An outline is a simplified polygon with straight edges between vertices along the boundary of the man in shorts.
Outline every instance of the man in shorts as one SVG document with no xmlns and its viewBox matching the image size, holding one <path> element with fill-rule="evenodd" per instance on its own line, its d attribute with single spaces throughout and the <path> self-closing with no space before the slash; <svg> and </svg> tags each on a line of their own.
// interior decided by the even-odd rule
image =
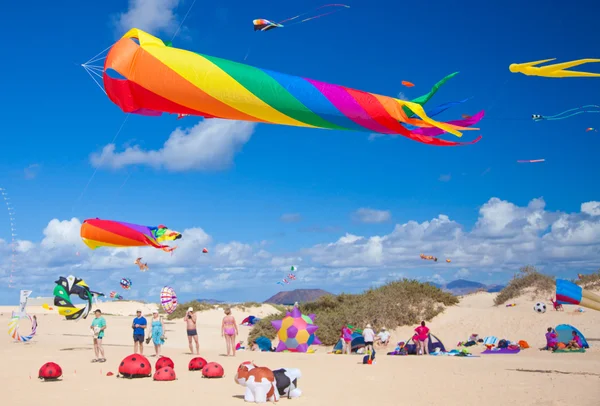
<svg viewBox="0 0 600 406">
<path fill-rule="evenodd" d="M 133 332 L 134 348 L 134 353 L 138 353 L 139 348 L 139 354 L 143 355 L 143 344 L 144 340 L 145 330 L 147 326 L 147 321 L 142 315 L 142 311 L 137 309 L 136 314 L 136 318 L 134 318 L 132 325 Z"/>
<path fill-rule="evenodd" d="M 189 307 L 185 316 L 184 321 L 186 325 L 189 347 L 191 354 L 194 354 L 192 340 L 194 340 L 196 349 L 196 352 L 199 356 L 199 345 L 197 332 L 196 325 L 197 320 L 196 315 L 193 308 Z"/>
</svg>

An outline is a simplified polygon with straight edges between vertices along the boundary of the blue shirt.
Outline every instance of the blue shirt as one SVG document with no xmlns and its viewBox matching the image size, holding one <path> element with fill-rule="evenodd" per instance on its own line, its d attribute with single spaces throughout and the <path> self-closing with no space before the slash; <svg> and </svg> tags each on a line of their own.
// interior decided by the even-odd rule
<svg viewBox="0 0 600 406">
<path fill-rule="evenodd" d="M 147 322 L 145 318 L 143 317 L 138 318 L 136 317 L 133 321 L 133 325 L 139 325 L 146 326 L 147 324 Z M 144 335 L 144 329 L 140 327 L 136 328 L 134 328 L 133 334 L 136 335 Z"/>
</svg>

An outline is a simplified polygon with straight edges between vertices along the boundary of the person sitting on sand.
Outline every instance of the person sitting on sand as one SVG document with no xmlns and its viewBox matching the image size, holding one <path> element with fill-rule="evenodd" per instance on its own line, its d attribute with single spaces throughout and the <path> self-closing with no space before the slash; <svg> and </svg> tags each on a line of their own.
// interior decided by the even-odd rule
<svg viewBox="0 0 600 406">
<path fill-rule="evenodd" d="M 365 349 L 368 351 L 373 351 L 373 345 L 375 337 L 375 334 L 370 324 L 367 324 L 365 329 L 364 329 L 362 334 L 364 339 L 365 345 Z"/>
<path fill-rule="evenodd" d="M 571 349 L 579 349 L 583 347 L 583 345 L 581 339 L 576 331 L 572 331 L 572 338 L 567 345 L 566 348 Z"/>
<path fill-rule="evenodd" d="M 225 316 L 222 321 L 221 332 L 223 337 L 225 337 L 226 343 L 227 352 L 227 356 L 229 356 L 231 351 L 233 356 L 235 356 L 236 350 L 235 339 L 238 333 L 237 325 L 235 319 L 231 314 L 231 309 L 229 308 L 224 309 Z"/>
<path fill-rule="evenodd" d="M 554 329 L 551 327 L 549 327 L 546 334 L 545 335 L 547 343 L 545 348 L 543 349 L 548 350 L 554 351 L 557 349 L 558 345 L 558 336 Z"/>
<path fill-rule="evenodd" d="M 427 355 L 428 341 L 429 333 L 430 331 L 428 327 L 426 327 L 425 321 L 421 321 L 421 325 L 414 329 L 417 334 L 417 342 L 416 340 L 417 348 L 417 355 Z"/>
<path fill-rule="evenodd" d="M 391 334 L 387 331 L 385 325 L 377 335 L 376 341 L 379 345 L 380 346 L 387 347 L 390 341 Z"/>
</svg>

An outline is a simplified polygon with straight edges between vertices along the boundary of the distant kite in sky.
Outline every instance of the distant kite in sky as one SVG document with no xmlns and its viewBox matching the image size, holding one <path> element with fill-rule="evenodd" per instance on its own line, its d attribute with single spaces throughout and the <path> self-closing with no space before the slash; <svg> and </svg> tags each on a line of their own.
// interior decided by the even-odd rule
<svg viewBox="0 0 600 406">
<path fill-rule="evenodd" d="M 588 63 L 595 63 L 600 62 L 600 59 L 583 59 L 567 62 L 537 67 L 533 65 L 537 65 L 555 60 L 556 58 L 518 64 L 514 63 L 509 66 L 509 70 L 514 73 L 521 73 L 528 76 L 538 76 L 555 78 L 576 77 L 600 77 L 600 73 L 592 73 L 564 70 L 566 69 Z"/>
<path fill-rule="evenodd" d="M 564 279 L 556 279 L 556 301 L 558 304 L 579 305 L 588 308 L 600 311 L 600 296 L 587 290 L 576 284 Z"/>
<path fill-rule="evenodd" d="M 120 284 L 122 288 L 126 290 L 130 290 L 131 289 L 132 283 L 130 279 L 128 278 L 123 278 L 120 280 Z"/>
<path fill-rule="evenodd" d="M 207 248 L 203 248 L 202 253 L 207 254 L 208 253 L 208 249 Z"/>
<path fill-rule="evenodd" d="M 418 98 L 416 103 L 374 94 L 300 77 L 288 75 L 172 47 L 155 37 L 138 29 L 132 29 L 109 49 L 103 68 L 104 88 L 109 99 L 120 107 L 124 112 L 159 117 L 162 113 L 187 114 L 209 118 L 218 118 L 304 127 L 359 131 L 404 136 L 415 141 L 436 146 L 456 146 L 465 144 L 412 133 L 402 123 L 420 127 L 437 127 L 460 138 L 462 130 L 473 130 L 435 121 L 426 115 L 420 103 L 423 98 Z M 411 114 L 417 114 L 421 119 L 409 118 L 404 108 Z M 476 143 L 479 139 L 466 144 Z M 114 72 L 121 76 L 116 78 Z"/>
<path fill-rule="evenodd" d="M 532 121 L 539 121 L 548 120 L 548 121 L 565 119 L 577 115 L 585 113 L 600 113 L 600 105 L 587 105 L 579 107 L 573 108 L 552 116 L 547 116 L 536 114 L 532 114 Z"/>
<path fill-rule="evenodd" d="M 101 247 L 129 247 L 150 246 L 168 252 L 172 252 L 176 247 L 170 247 L 161 243 L 167 241 L 172 241 L 182 238 L 181 233 L 173 231 L 162 225 L 155 227 L 151 227 L 122 222 L 101 219 L 88 219 L 83 222 L 80 233 L 82 240 L 89 248 L 94 249 Z"/>
<path fill-rule="evenodd" d="M 518 163 L 534 163 L 545 162 L 545 159 L 536 159 L 532 160 L 517 160 Z"/>
<path fill-rule="evenodd" d="M 315 19 L 336 13 L 345 9 L 349 9 L 350 6 L 342 4 L 326 4 L 310 11 L 283 20 L 278 22 L 274 22 L 266 19 L 257 19 L 253 20 L 254 31 L 268 31 L 277 28 L 287 27 L 303 23 Z M 294 21 L 302 17 L 311 14 L 318 13 L 318 10 L 322 10 L 324 9 L 329 9 L 330 11 L 309 17 L 303 19 L 298 21 Z M 284 23 L 290 21 L 293 23 L 284 25 Z"/>
<path fill-rule="evenodd" d="M 438 258 L 434 256 L 430 255 L 428 255 L 420 254 L 420 258 L 424 260 L 434 260 L 432 261 L 437 262 Z"/>
<path fill-rule="evenodd" d="M 407 81 L 403 81 L 400 83 L 406 87 L 412 87 L 416 86 L 411 82 Z"/>
<path fill-rule="evenodd" d="M 147 264 L 148 263 L 141 263 L 142 257 L 139 258 L 138 257 L 134 263 L 136 266 L 137 264 L 140 270 L 140 271 L 144 272 L 150 269 L 149 268 Z"/>
<path fill-rule="evenodd" d="M 598 130 L 594 128 L 590 127 L 591 128 L 587 128 L 586 131 L 587 132 L 592 132 L 590 131 L 598 132 Z"/>
</svg>

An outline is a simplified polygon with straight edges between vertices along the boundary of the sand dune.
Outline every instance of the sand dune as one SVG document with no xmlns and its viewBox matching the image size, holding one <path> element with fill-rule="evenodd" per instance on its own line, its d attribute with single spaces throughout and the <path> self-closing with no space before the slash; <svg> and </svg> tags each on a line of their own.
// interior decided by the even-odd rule
<svg viewBox="0 0 600 406">
<path fill-rule="evenodd" d="M 232 381 L 239 362 L 250 360 L 270 368 L 299 367 L 304 375 L 298 383 L 305 395 L 293 400 L 281 399 L 282 404 L 322 405 L 375 403 L 381 405 L 560 405 L 567 403 L 582 406 L 600 405 L 600 312 L 573 313 L 573 306 L 565 306 L 565 313 L 550 311 L 540 316 L 531 310 L 535 301 L 527 297 L 514 300 L 516 307 L 493 307 L 494 294 L 482 293 L 462 298 L 459 305 L 448 309 L 429 323 L 431 329 L 450 349 L 473 332 L 516 340 L 525 339 L 533 347 L 516 355 L 484 355 L 479 358 L 427 357 L 391 357 L 378 353 L 376 365 L 362 365 L 360 356 L 327 355 L 328 348 L 322 347 L 314 354 L 298 354 L 239 352 L 236 358 L 222 356 L 225 347 L 219 331 L 222 312 L 215 310 L 198 313 L 201 356 L 224 365 L 226 373 L 225 380 L 202 380 L 201 374 L 186 371 L 189 359 L 184 322 L 180 320 L 166 322 L 167 341 L 162 352 L 174 360 L 178 380 L 174 382 L 155 382 L 150 379 L 129 380 L 105 376 L 109 370 L 116 374 L 120 360 L 132 352 L 131 316 L 139 306 L 148 314 L 156 306 L 129 302 L 102 303 L 104 313 L 125 315 L 108 315 L 105 343 L 107 362 L 103 364 L 90 363 L 93 356 L 89 327 L 92 316 L 79 322 L 68 321 L 39 307 L 29 307 L 28 312 L 38 315 L 39 324 L 38 333 L 33 341 L 26 344 L 14 342 L 5 334 L 1 352 L 9 367 L 1 370 L 0 379 L 9 391 L 5 391 L 7 404 L 28 405 L 51 404 L 65 401 L 65 396 L 98 405 L 107 405 L 125 401 L 132 405 L 201 403 L 225 405 L 243 405 L 243 389 Z M 572 323 L 584 333 L 593 348 L 584 354 L 553 354 L 536 350 L 544 344 L 545 328 L 561 323 Z M 44 383 L 36 379 L 39 366 L 48 361 L 58 362 L 64 369 L 62 382 Z M 238 323 L 249 314 L 262 317 L 274 311 L 269 305 L 246 312 L 233 311 Z M 411 336 L 413 327 L 403 327 L 394 331 L 392 341 L 403 340 Z M 15 307 L 0 307 L 0 320 L 5 325 Z M 246 339 L 249 327 L 239 326 L 241 341 Z M 472 353 L 478 353 L 483 349 L 476 346 Z M 153 353 L 150 348 L 146 348 L 146 355 Z"/>
</svg>

